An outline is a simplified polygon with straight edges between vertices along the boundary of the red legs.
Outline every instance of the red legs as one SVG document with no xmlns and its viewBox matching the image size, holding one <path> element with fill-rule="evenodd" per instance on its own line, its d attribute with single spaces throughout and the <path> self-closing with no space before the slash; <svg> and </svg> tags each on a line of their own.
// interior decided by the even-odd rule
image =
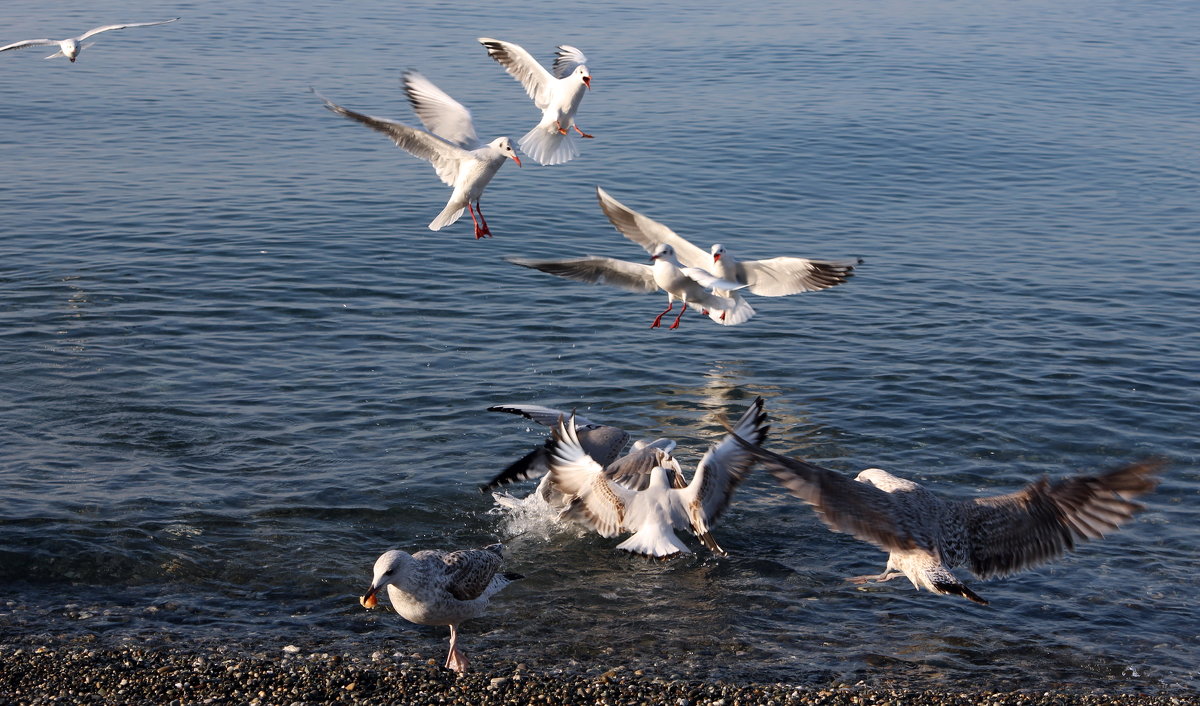
<svg viewBox="0 0 1200 706">
<path fill-rule="evenodd" d="M 559 134 L 563 135 L 567 135 L 568 131 L 562 127 L 560 121 L 556 121 L 556 126 Z"/>
<path fill-rule="evenodd" d="M 660 327 L 662 317 L 673 309 L 673 300 L 669 300 L 669 304 L 668 308 L 659 314 L 654 321 L 650 327 L 651 329 Z"/>
<path fill-rule="evenodd" d="M 482 225 L 483 234 L 489 237 L 493 236 L 482 212 L 481 203 L 477 199 L 475 207 Z"/>
<path fill-rule="evenodd" d="M 571 125 L 582 138 L 592 139 L 594 136 L 590 134 L 585 133 L 579 129 L 577 125 Z"/>
<path fill-rule="evenodd" d="M 896 577 L 905 575 L 901 572 L 895 571 L 889 568 L 879 575 L 871 575 L 852 577 L 845 579 L 849 582 L 858 585 L 870 582 L 884 582 Z"/>
<path fill-rule="evenodd" d="M 450 649 L 444 666 L 447 668 L 459 673 L 464 673 L 467 669 L 468 665 L 468 661 L 464 654 L 457 649 L 457 633 L 456 626 L 450 625 L 451 634 L 450 643 Z"/>
<path fill-rule="evenodd" d="M 468 201 L 468 208 L 474 224 L 475 230 L 475 238 L 480 239 L 486 236 L 491 237 L 490 231 L 487 227 L 485 220 L 481 229 L 480 222 L 483 218 L 481 210 L 478 219 L 476 219 L 475 210 Z"/>
<path fill-rule="evenodd" d="M 683 313 L 687 311 L 688 307 L 688 303 L 684 300 L 683 306 L 681 310 L 670 327 L 669 326 L 669 330 L 675 329 L 679 327 L 681 316 L 682 318 Z"/>
</svg>

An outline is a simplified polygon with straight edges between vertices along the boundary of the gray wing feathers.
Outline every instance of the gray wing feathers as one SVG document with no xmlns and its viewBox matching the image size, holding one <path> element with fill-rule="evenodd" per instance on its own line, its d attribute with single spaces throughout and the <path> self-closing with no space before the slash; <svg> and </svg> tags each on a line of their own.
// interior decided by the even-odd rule
<svg viewBox="0 0 1200 706">
<path fill-rule="evenodd" d="M 573 280 L 595 284 L 609 284 L 632 292 L 647 293 L 657 291 L 659 286 L 655 283 L 652 266 L 628 262 L 606 257 L 593 256 L 582 258 L 555 260 L 538 260 L 519 258 L 505 258 L 508 262 Z"/>
<path fill-rule="evenodd" d="M 465 601 L 474 600 L 482 595 L 503 563 L 502 556 L 496 551 L 488 549 L 458 551 L 442 555 L 447 582 L 445 587 L 455 598 Z"/>
<path fill-rule="evenodd" d="M 560 418 L 570 417 L 573 413 L 540 405 L 524 404 L 503 404 L 490 407 L 486 411 L 509 413 L 522 416 L 542 426 L 552 428 L 558 423 Z M 601 426 L 579 415 L 575 415 L 574 418 L 577 429 L 593 428 Z"/>
<path fill-rule="evenodd" d="M 1128 521 L 1142 506 L 1129 500 L 1153 489 L 1158 481 L 1156 474 L 1166 465 L 1163 459 L 1146 459 L 1098 476 L 1073 476 L 1052 483 L 1044 478 L 1014 493 L 963 502 L 968 541 L 969 565 L 972 572 L 982 578 L 1006 575 L 1047 562 L 1074 548 L 1076 542 L 1099 538 Z"/>
<path fill-rule="evenodd" d="M 614 198 L 601 188 L 596 187 L 597 195 L 601 208 L 615 228 L 627 238 L 643 247 L 646 251 L 652 253 L 657 245 L 663 243 L 670 244 L 681 264 L 691 267 L 703 268 L 712 262 L 711 255 L 675 233 L 668 227 L 629 208 Z"/>
<path fill-rule="evenodd" d="M 552 67 L 552 72 L 555 77 L 560 79 L 571 73 L 577 66 L 587 64 L 587 57 L 578 48 L 568 45 L 561 45 L 556 48 L 556 55 Z"/>
<path fill-rule="evenodd" d="M 76 41 L 82 41 L 90 37 L 103 32 L 128 28 L 153 26 L 165 24 L 176 21 L 181 18 L 168 19 L 170 20 L 144 23 L 114 24 L 95 28 L 88 31 L 78 37 Z"/>
<path fill-rule="evenodd" d="M 706 531 L 719 517 L 728 506 L 733 493 L 748 474 L 756 459 L 754 454 L 736 440 L 735 435 L 755 446 L 761 445 L 765 440 L 769 431 L 763 397 L 757 397 L 732 429 L 720 443 L 710 447 L 697 466 L 697 473 L 692 482 L 702 482 L 695 498 L 700 512 L 691 513 L 692 523 L 699 533 Z"/>
<path fill-rule="evenodd" d="M 780 257 L 763 260 L 738 262 L 738 280 L 748 285 L 751 292 L 761 296 L 782 296 L 832 287 L 844 283 L 853 273 L 855 261 L 828 262 L 792 257 Z"/>
<path fill-rule="evenodd" d="M 0 52 L 5 51 L 32 47 L 37 46 L 50 46 L 59 44 L 58 40 L 44 39 L 34 39 L 16 42 L 2 47 L 0 47 Z"/>
<path fill-rule="evenodd" d="M 544 68 L 523 48 L 518 45 L 489 38 L 479 38 L 478 40 L 485 48 L 490 56 L 496 61 L 511 75 L 520 82 L 537 107 L 544 110 L 548 106 L 551 92 L 550 86 L 556 79 Z"/>
<path fill-rule="evenodd" d="M 480 146 L 470 111 L 447 94 L 420 73 L 411 70 L 404 73 L 402 85 L 413 110 L 428 131 L 441 138 L 466 150 L 473 150 Z"/>
</svg>

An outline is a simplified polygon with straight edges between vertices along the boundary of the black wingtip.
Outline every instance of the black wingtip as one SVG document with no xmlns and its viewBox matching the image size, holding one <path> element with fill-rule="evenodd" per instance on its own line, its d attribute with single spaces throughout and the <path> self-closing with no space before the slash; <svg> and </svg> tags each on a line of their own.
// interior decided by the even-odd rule
<svg viewBox="0 0 1200 706">
<path fill-rule="evenodd" d="M 501 575 L 510 582 L 525 579 L 526 577 L 521 574 L 513 572 L 505 572 L 501 574 Z"/>
<path fill-rule="evenodd" d="M 546 452 L 546 447 L 542 446 L 535 449 L 511 464 L 494 477 L 491 481 L 479 487 L 481 493 L 486 493 L 505 485 L 528 479 L 532 473 L 531 469 L 535 464 Z"/>
<path fill-rule="evenodd" d="M 989 605 L 989 602 L 978 595 L 965 585 L 960 583 L 934 582 L 933 585 L 938 592 L 945 594 L 961 596 L 975 603 L 982 605 Z"/>
</svg>

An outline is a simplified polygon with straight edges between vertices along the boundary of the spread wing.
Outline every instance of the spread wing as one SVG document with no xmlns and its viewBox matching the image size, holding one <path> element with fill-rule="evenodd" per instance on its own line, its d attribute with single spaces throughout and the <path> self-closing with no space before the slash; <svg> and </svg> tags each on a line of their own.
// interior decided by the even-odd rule
<svg viewBox="0 0 1200 706">
<path fill-rule="evenodd" d="M 446 574 L 446 590 L 459 600 L 468 601 L 479 597 L 486 589 L 503 562 L 502 556 L 497 552 L 486 549 L 456 551 L 442 556 Z"/>
<path fill-rule="evenodd" d="M 97 34 L 108 31 L 119 30 L 129 28 L 153 26 L 170 23 L 180 19 L 179 17 L 163 21 L 140 23 L 116 24 L 103 26 L 92 29 L 88 31 L 76 38 L 80 42 Z"/>
<path fill-rule="evenodd" d="M 582 258 L 555 260 L 537 260 L 518 258 L 505 258 L 508 262 L 574 280 L 594 284 L 609 284 L 632 292 L 647 293 L 657 291 L 659 286 L 655 283 L 652 266 L 628 262 L 606 257 L 593 256 Z"/>
<path fill-rule="evenodd" d="M 857 481 L 841 473 L 820 467 L 802 460 L 789 458 L 764 449 L 734 435 L 735 441 L 751 453 L 793 494 L 813 506 L 820 519 L 832 530 L 846 533 L 888 551 L 902 551 L 918 547 L 912 531 L 905 526 L 904 514 L 898 510 L 890 494 L 871 485 Z"/>
<path fill-rule="evenodd" d="M 678 491 L 680 500 L 684 503 L 690 523 L 698 535 L 706 533 L 727 507 L 734 491 L 747 475 L 756 460 L 754 454 L 736 440 L 735 434 L 756 447 L 765 441 L 770 426 L 766 424 L 767 417 L 763 409 L 764 399 L 758 396 L 721 442 L 709 448 L 698 464 L 696 474 L 686 489 Z"/>
<path fill-rule="evenodd" d="M 356 112 L 340 106 L 314 91 L 329 110 L 389 136 L 396 145 L 417 157 L 424 159 L 432 163 L 440 179 L 448 185 L 453 186 L 462 163 L 470 158 L 470 153 L 460 147 L 432 134 L 401 123 Z"/>
<path fill-rule="evenodd" d="M 582 51 L 575 47 L 568 45 L 559 45 L 556 49 L 556 55 L 552 67 L 552 72 L 554 76 L 560 79 L 570 74 L 576 67 L 587 63 L 587 58 Z"/>
<path fill-rule="evenodd" d="M 678 461 L 670 454 L 676 443 L 665 439 L 659 439 L 651 443 L 636 447 L 628 454 L 607 465 L 604 470 L 605 476 L 613 482 L 627 488 L 640 491 L 648 486 L 652 469 L 660 466 L 667 470 L 671 487 L 681 488 L 686 486 Z"/>
<path fill-rule="evenodd" d="M 1128 521 L 1142 506 L 1129 500 L 1153 489 L 1159 481 L 1155 475 L 1166 465 L 1163 459 L 1148 459 L 1126 465 L 1099 476 L 1073 476 L 1052 483 L 1044 478 L 1014 493 L 963 502 L 968 532 L 971 572 L 982 578 L 1006 575 L 1047 562 L 1074 548 L 1075 542 L 1099 538 Z"/>
<path fill-rule="evenodd" d="M 844 283 L 852 275 L 857 260 L 834 261 L 820 261 L 794 257 L 779 257 L 770 259 L 738 262 L 738 279 L 749 286 L 750 291 L 761 296 L 781 296 L 823 289 Z"/>
<path fill-rule="evenodd" d="M 562 421 L 555 427 L 548 450 L 550 456 L 549 473 L 550 482 L 555 488 L 572 499 L 560 517 L 575 519 L 590 527 L 606 538 L 615 536 L 622 530 L 626 509 L 637 493 L 609 481 L 605 476 L 603 467 L 585 452 L 570 421 Z"/>
<path fill-rule="evenodd" d="M 428 79 L 416 71 L 406 71 L 403 76 L 403 88 L 415 113 L 428 131 L 445 140 L 466 150 L 477 149 L 480 145 L 470 111 L 439 88 Z"/>
<path fill-rule="evenodd" d="M 2 47 L 0 47 L 0 52 L 9 50 L 13 50 L 37 46 L 56 46 L 60 43 L 56 40 L 46 39 L 33 39 L 16 42 Z"/>
<path fill-rule="evenodd" d="M 601 208 L 617 230 L 627 238 L 643 247 L 647 252 L 652 253 L 657 246 L 664 243 L 672 247 L 680 263 L 689 267 L 702 268 L 712 262 L 711 254 L 699 248 L 680 236 L 664 225 L 629 208 L 618 201 L 601 188 L 597 186 L 596 191 Z"/>
<path fill-rule="evenodd" d="M 504 67 L 507 72 L 520 82 L 537 107 L 544 110 L 550 103 L 553 84 L 557 79 L 537 62 L 525 49 L 515 44 L 484 37 L 477 40 L 484 46 L 491 57 Z"/>
<path fill-rule="evenodd" d="M 539 405 L 515 404 L 503 404 L 490 407 L 486 411 L 509 413 L 522 416 L 542 426 L 552 428 L 557 425 L 559 420 L 572 415 L 572 413 Z M 579 415 L 573 415 L 578 429 L 595 428 L 601 426 Z"/>
<path fill-rule="evenodd" d="M 576 415 L 575 423 L 583 448 L 602 464 L 616 458 L 628 441 L 629 435 L 623 430 L 613 426 L 597 424 Z M 486 484 L 480 486 L 481 492 L 487 492 L 497 487 L 546 473 L 549 466 L 548 450 L 550 443 L 549 438 L 545 445 L 537 447 L 504 469 Z M 547 427 L 554 427 L 561 418 L 568 416 L 566 412 L 538 405 L 513 404 L 492 406 L 487 410 L 518 414 Z"/>
</svg>

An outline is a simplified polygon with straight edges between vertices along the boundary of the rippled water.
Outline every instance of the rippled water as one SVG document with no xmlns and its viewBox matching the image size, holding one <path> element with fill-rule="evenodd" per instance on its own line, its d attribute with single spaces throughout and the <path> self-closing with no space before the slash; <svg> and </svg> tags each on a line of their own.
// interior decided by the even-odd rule
<svg viewBox="0 0 1200 706">
<path fill-rule="evenodd" d="M 12 640 L 123 639 L 402 650 L 441 657 L 446 634 L 356 606 L 375 556 L 386 548 L 471 547 L 511 535 L 509 568 L 527 574 L 463 632 L 478 665 L 517 660 L 548 667 L 648 666 L 661 675 L 1005 687 L 1155 690 L 1200 686 L 1195 588 L 1200 404 L 1197 69 L 1196 6 L 1188 3 L 759 3 L 751 5 L 492 2 L 487 10 L 442 3 L 109 3 L 7 1 L 0 10 L 1 41 L 72 34 L 102 23 L 184 17 L 178 24 L 105 35 L 72 66 L 33 50 L 0 54 L 0 224 L 0 635 Z M 484 411 L 492 403 L 526 401 L 573 408 L 641 435 L 674 437 L 691 463 L 720 432 L 714 413 L 740 410 L 757 394 L 767 398 L 774 447 L 849 472 L 876 465 L 959 495 L 1007 492 L 1037 477 L 1098 469 L 1157 452 L 1176 460 L 1135 524 L 1055 564 L 1005 580 L 972 583 L 992 607 L 916 592 L 901 580 L 859 591 L 841 578 L 882 570 L 885 554 L 825 528 L 762 472 L 746 482 L 715 532 L 731 558 L 706 554 L 657 565 L 614 553 L 612 541 L 505 518 L 474 488 L 541 438 L 525 421 Z M 522 135 L 538 117 L 521 90 L 473 41 L 482 34 L 520 42 L 543 60 L 562 41 L 586 50 L 595 79 L 579 121 L 593 135 L 576 162 L 552 168 L 504 166 L 486 194 L 494 239 L 475 243 L 463 222 L 438 234 L 424 229 L 448 195 L 430 169 L 374 134 L 324 111 L 309 86 L 352 108 L 412 121 L 397 81 L 403 68 L 417 68 L 473 110 L 481 136 Z M 679 331 L 647 329 L 663 300 L 563 281 L 505 264 L 500 257 L 604 254 L 640 261 L 645 253 L 616 234 L 594 203 L 594 184 L 703 245 L 719 240 L 741 256 L 864 256 L 858 277 L 830 292 L 754 301 L 759 317 L 736 328 L 687 317 Z"/>
</svg>

